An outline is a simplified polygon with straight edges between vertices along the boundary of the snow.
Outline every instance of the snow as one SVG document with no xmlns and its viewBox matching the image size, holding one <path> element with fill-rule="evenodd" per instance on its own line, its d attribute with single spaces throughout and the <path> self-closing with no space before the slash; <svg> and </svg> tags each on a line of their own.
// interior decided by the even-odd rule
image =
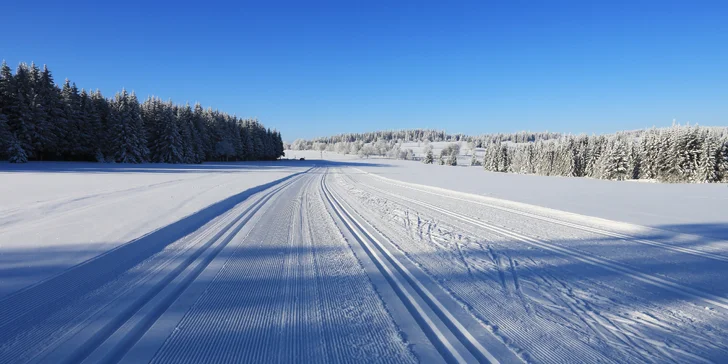
<svg viewBox="0 0 728 364">
<path fill-rule="evenodd" d="M 24 165 L 2 164 L 0 168 L 0 279 L 0 298 L 14 291 L 38 282 L 85 260 L 168 225 L 217 202 L 251 188 L 303 171 L 305 167 L 258 164 L 237 164 L 169 165 L 149 164 L 135 165 L 87 163 L 31 163 Z"/>
<path fill-rule="evenodd" d="M 583 178 L 525 175 L 484 171 L 482 167 L 426 165 L 420 162 L 378 158 L 362 159 L 357 157 L 326 152 L 324 157 L 333 160 L 350 160 L 362 164 L 359 169 L 388 178 L 523 203 L 599 218 L 720 239 L 728 239 L 728 215 L 725 211 L 728 201 L 728 186 L 724 184 L 690 184 L 634 183 Z M 311 159 L 320 159 L 319 152 L 292 151 L 292 153 Z"/>
<path fill-rule="evenodd" d="M 727 217 L 722 211 L 726 201 L 726 185 L 673 185 L 490 173 L 479 168 L 426 165 L 416 162 L 346 156 L 308 151 L 287 151 L 288 160 L 256 163 L 207 163 L 200 165 L 124 165 L 85 163 L 32 163 L 25 165 L 0 164 L 0 362 L 125 362 L 429 362 L 495 360 L 502 362 L 724 362 L 728 355 L 728 284 L 723 276 L 728 267 Z"/>
</svg>

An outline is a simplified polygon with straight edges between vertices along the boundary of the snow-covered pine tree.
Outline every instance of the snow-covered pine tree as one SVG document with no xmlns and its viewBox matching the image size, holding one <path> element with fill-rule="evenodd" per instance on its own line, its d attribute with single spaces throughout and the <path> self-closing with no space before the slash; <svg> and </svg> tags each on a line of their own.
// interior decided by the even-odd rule
<svg viewBox="0 0 728 364">
<path fill-rule="evenodd" d="M 574 176 L 578 177 L 582 177 L 586 175 L 586 166 L 589 159 L 589 138 L 585 135 L 581 135 L 577 137 L 575 142 L 576 144 L 575 148 L 576 148 L 574 160 Z"/>
<path fill-rule="evenodd" d="M 10 145 L 7 153 L 9 157 L 9 163 L 28 163 L 28 158 L 26 153 L 17 137 L 14 135 L 12 135 L 10 141 Z"/>
<path fill-rule="evenodd" d="M 574 141 L 571 136 L 560 138 L 554 147 L 552 171 L 551 170 L 552 175 L 567 176 L 574 176 L 574 155 L 576 154 Z"/>
<path fill-rule="evenodd" d="M 82 152 L 84 156 L 84 160 L 92 161 L 93 160 L 97 160 L 97 152 L 100 151 L 101 146 L 98 141 L 102 138 L 102 127 L 100 117 L 96 109 L 95 104 L 88 92 L 84 89 L 82 89 L 80 95 L 80 106 L 79 111 L 82 119 L 83 131 L 81 135 L 83 144 L 82 148 Z"/>
<path fill-rule="evenodd" d="M 9 131 L 7 125 L 7 118 L 3 112 L 2 108 L 2 104 L 0 102 L 0 159 L 4 159 L 9 149 L 10 144 L 10 140 L 11 140 Z"/>
<path fill-rule="evenodd" d="M 253 147 L 255 159 L 259 160 L 263 158 L 263 154 L 264 148 L 262 138 L 262 131 L 257 127 L 257 123 L 253 123 L 255 126 L 253 133 Z"/>
<path fill-rule="evenodd" d="M 203 161 L 208 159 L 208 153 L 212 153 L 207 149 L 210 142 L 208 131 L 208 129 L 205 123 L 204 111 L 202 107 L 199 103 L 196 103 L 194 108 L 192 120 L 193 128 L 193 136 L 195 143 L 194 147 L 197 163 L 201 163 Z"/>
<path fill-rule="evenodd" d="M 146 163 L 149 159 L 149 150 L 147 144 L 146 131 L 143 118 L 142 117 L 140 104 L 135 92 L 132 91 L 128 96 L 128 102 L 130 110 L 131 123 L 134 135 L 134 139 L 136 144 L 134 149 L 136 153 L 136 158 L 139 162 L 137 163 Z"/>
<path fill-rule="evenodd" d="M 4 60 L 0 70 L 0 158 L 6 158 L 10 145 L 11 137 L 8 122 L 8 114 L 12 108 L 11 101 L 14 95 L 12 91 L 12 73 Z"/>
<path fill-rule="evenodd" d="M 427 151 L 424 158 L 423 159 L 423 163 L 428 164 L 433 164 L 434 162 L 434 157 L 432 149 L 431 149 Z"/>
<path fill-rule="evenodd" d="M 93 104 L 93 108 L 98 118 L 98 123 L 99 129 L 95 132 L 96 138 L 94 155 L 96 162 L 107 162 L 107 156 L 111 155 L 109 146 L 111 145 L 110 138 L 110 125 L 108 121 L 109 109 L 109 102 L 101 93 L 98 89 L 91 95 L 91 100 Z"/>
<path fill-rule="evenodd" d="M 627 179 L 640 179 L 641 172 L 642 168 L 642 153 L 640 149 L 640 146 L 636 140 L 630 140 L 629 145 L 629 156 L 628 160 L 629 168 Z"/>
<path fill-rule="evenodd" d="M 160 137 L 162 133 L 163 126 L 162 113 L 162 101 L 155 97 L 150 96 L 141 104 L 141 111 L 145 124 L 148 148 L 150 153 L 149 157 L 152 162 L 156 162 L 161 160 L 159 147 L 161 147 Z"/>
<path fill-rule="evenodd" d="M 66 138 L 67 122 L 65 118 L 64 107 L 60 89 L 56 85 L 52 75 L 48 67 L 44 65 L 41 76 L 40 95 L 45 111 L 45 115 L 47 122 L 47 126 L 43 140 L 41 159 L 46 156 L 56 159 L 61 158 L 61 142 Z"/>
<path fill-rule="evenodd" d="M 27 96 L 30 106 L 30 111 L 32 115 L 32 123 L 33 125 L 31 138 L 33 146 L 35 150 L 37 159 L 43 160 L 46 154 L 55 149 L 55 143 L 57 139 L 55 131 L 49 119 L 49 112 L 50 106 L 47 97 L 46 87 L 43 73 L 35 63 L 32 63 L 29 69 L 30 92 Z"/>
<path fill-rule="evenodd" d="M 198 163 L 196 153 L 194 148 L 195 140 L 193 139 L 192 124 L 192 110 L 189 104 L 187 104 L 183 107 L 177 107 L 177 120 L 179 123 L 179 130 L 182 141 L 183 155 L 183 163 Z"/>
<path fill-rule="evenodd" d="M 243 143 L 245 147 L 245 158 L 248 160 L 255 160 L 256 156 L 254 143 L 254 139 L 253 135 L 255 131 L 254 131 L 253 127 L 250 122 L 250 120 L 246 120 L 244 123 L 244 129 L 247 131 L 240 137 L 244 139 Z"/>
<path fill-rule="evenodd" d="M 674 154 L 680 150 L 672 145 L 677 142 L 678 137 L 677 132 L 677 128 L 673 126 L 672 128 L 660 130 L 658 137 L 658 154 L 656 160 L 656 164 L 655 168 L 657 172 L 656 177 L 658 180 L 667 182 L 675 180 L 675 177 L 678 173 L 678 165 L 677 156 Z"/>
<path fill-rule="evenodd" d="M 719 142 L 720 147 L 719 148 L 718 156 L 719 156 L 717 164 L 718 164 L 718 181 L 728 182 L 728 132 L 722 137 L 722 141 Z"/>
<path fill-rule="evenodd" d="M 160 117 L 160 124 L 158 125 L 161 129 L 159 132 L 159 136 L 156 147 L 157 153 L 156 162 L 165 163 L 182 163 L 183 159 L 182 140 L 179 130 L 176 111 L 173 104 L 169 102 L 161 104 Z"/>
<path fill-rule="evenodd" d="M 458 154 L 453 150 L 451 150 L 446 159 L 445 164 L 449 165 L 450 166 L 457 166 L 457 158 Z"/>
<path fill-rule="evenodd" d="M 483 163 L 479 160 L 475 151 L 475 149 L 472 150 L 471 161 L 471 166 L 481 166 L 482 164 Z"/>
<path fill-rule="evenodd" d="M 593 141 L 589 143 L 589 159 L 587 163 L 586 170 L 586 176 L 594 178 L 599 178 L 602 170 L 600 163 L 603 155 L 606 143 L 606 138 L 603 136 L 593 136 Z"/>
<path fill-rule="evenodd" d="M 85 114 L 80 93 L 75 84 L 70 84 L 67 79 L 61 92 L 64 104 L 65 116 L 68 128 L 65 138 L 66 143 L 66 151 L 71 159 L 76 160 L 90 160 L 92 151 L 91 150 L 92 130 L 89 118 L 91 117 Z"/>
<path fill-rule="evenodd" d="M 608 148 L 602 163 L 602 170 L 600 178 L 616 180 L 623 180 L 627 178 L 629 173 L 628 147 L 622 138 L 617 137 L 614 139 L 609 141 L 609 148 Z"/>
<path fill-rule="evenodd" d="M 108 120 L 111 130 L 111 148 L 110 152 L 114 161 L 121 163 L 142 163 L 146 161 L 145 157 L 148 152 L 146 147 L 139 138 L 139 119 L 141 119 L 141 112 L 135 97 L 133 99 L 126 90 L 122 88 L 122 91 L 116 94 L 110 106 Z"/>
<path fill-rule="evenodd" d="M 657 178 L 658 171 L 657 166 L 658 156 L 659 152 L 658 148 L 659 142 L 659 134 L 655 129 L 651 129 L 644 133 L 641 138 L 639 144 L 639 151 L 641 159 L 641 167 L 639 177 L 641 179 L 653 179 Z"/>
<path fill-rule="evenodd" d="M 706 132 L 705 132 L 701 139 L 702 139 L 702 148 L 698 164 L 695 182 L 706 183 L 714 183 L 720 181 L 720 168 L 719 164 L 722 157 L 722 150 L 717 137 Z"/>
<path fill-rule="evenodd" d="M 26 157 L 25 159 L 34 156 L 33 139 L 32 137 L 34 133 L 33 115 L 31 105 L 33 92 L 31 87 L 31 83 L 28 66 L 22 62 L 18 67 L 13 78 L 12 77 L 15 96 L 8 117 L 8 124 L 10 132 L 14 134 L 14 138 L 20 146 Z M 13 149 L 19 150 L 17 147 Z"/>
</svg>

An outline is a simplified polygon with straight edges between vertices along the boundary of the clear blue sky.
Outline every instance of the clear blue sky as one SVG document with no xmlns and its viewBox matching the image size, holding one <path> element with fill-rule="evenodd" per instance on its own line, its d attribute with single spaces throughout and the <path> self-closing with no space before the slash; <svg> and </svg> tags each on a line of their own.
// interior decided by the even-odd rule
<svg viewBox="0 0 728 364">
<path fill-rule="evenodd" d="M 527 130 L 599 133 L 669 124 L 674 120 L 710 125 L 728 125 L 728 1 L 540 1 L 414 2 L 346 1 L 301 1 L 201 2 L 197 5 L 126 1 L 97 1 L 79 4 L 10 1 L 0 7 L 0 27 L 3 31 L 0 54 L 13 68 L 21 61 L 48 64 L 59 83 L 67 77 L 83 88 L 100 89 L 107 97 L 124 87 L 135 90 L 140 97 L 155 95 L 181 103 L 194 101 L 242 116 L 258 117 L 265 125 L 281 130 L 285 140 L 347 132 L 423 127 L 470 133 L 503 132 Z"/>
</svg>

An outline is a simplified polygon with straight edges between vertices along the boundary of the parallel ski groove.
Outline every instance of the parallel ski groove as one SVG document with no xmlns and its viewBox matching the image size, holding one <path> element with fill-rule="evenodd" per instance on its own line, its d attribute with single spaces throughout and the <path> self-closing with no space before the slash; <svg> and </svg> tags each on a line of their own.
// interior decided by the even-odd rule
<svg viewBox="0 0 728 364">
<path fill-rule="evenodd" d="M 414 358 L 403 341 L 396 336 L 398 332 L 346 242 L 339 234 L 334 221 L 328 219 L 326 206 L 314 182 L 318 175 L 309 175 L 270 202 L 246 237 L 240 240 L 229 254 L 225 264 L 177 324 L 177 329 L 165 341 L 150 361 L 154 363 L 271 362 L 296 362 L 337 363 L 362 361 L 388 363 L 413 362 Z"/>
<path fill-rule="evenodd" d="M 419 305 L 418 301 L 409 295 L 403 284 L 374 251 L 368 242 L 373 242 L 377 247 L 395 267 L 408 281 L 415 290 L 420 295 L 422 300 L 428 304 L 438 316 L 462 342 L 478 360 L 485 362 L 498 363 L 497 359 L 475 339 L 455 317 L 431 294 L 427 288 L 423 285 L 388 251 L 386 247 L 373 236 L 358 222 L 351 215 L 331 192 L 326 185 L 325 180 L 322 179 L 322 188 L 328 200 L 344 223 L 348 226 L 350 231 L 357 237 L 386 276 L 403 299 L 408 301 L 408 307 L 412 308 L 413 314 L 419 317 L 418 321 L 424 323 L 423 327 L 430 337 L 441 342 L 439 347 L 445 350 L 444 356 L 454 362 L 465 362 L 464 358 L 452 345 Z M 362 236 L 359 231 L 367 236 Z"/>
<path fill-rule="evenodd" d="M 571 257 L 585 263 L 613 271 L 628 276 L 637 280 L 681 295 L 690 298 L 695 298 L 722 308 L 728 310 L 728 299 L 672 281 L 639 271 L 608 259 L 596 257 L 585 253 L 579 252 L 533 238 L 457 213 L 439 207 L 431 204 L 390 193 L 374 187 L 368 187 L 379 192 L 432 210 L 501 235 L 510 238 L 553 252 Z"/>
<path fill-rule="evenodd" d="M 63 363 L 73 363 L 82 361 L 89 355 L 148 302 L 158 294 L 189 267 L 210 248 L 215 249 L 205 259 L 193 268 L 193 272 L 186 276 L 179 286 L 169 296 L 164 298 L 155 310 L 153 315 L 143 318 L 138 327 L 134 327 L 130 333 L 124 337 L 123 341 L 113 348 L 109 354 L 104 357 L 104 362 L 111 362 L 119 359 L 143 334 L 151 325 L 187 287 L 232 239 L 251 217 L 269 200 L 276 194 L 292 184 L 296 180 L 293 179 L 276 188 L 257 201 L 221 230 L 216 233 L 213 237 L 186 260 L 178 266 L 160 282 L 147 294 L 141 297 L 123 313 L 116 316 L 114 320 L 103 327 L 101 331 L 95 335 L 92 340 L 88 341 L 82 346 L 76 349 L 73 355 L 65 359 Z M 223 242 L 217 242 L 225 237 Z"/>
<path fill-rule="evenodd" d="M 718 261 L 728 262 L 728 256 L 712 253 L 690 248 L 673 245 L 652 240 L 644 239 L 616 232 L 609 231 L 580 224 L 569 222 L 527 212 L 487 203 L 470 199 L 459 198 L 448 194 L 438 193 L 422 188 L 415 187 L 411 183 L 395 181 L 375 174 L 367 174 L 378 178 L 388 184 L 415 191 L 441 197 L 446 197 L 453 200 L 471 203 L 506 212 L 539 220 L 573 228 L 610 237 L 627 240 L 631 242 L 658 247 L 674 251 L 688 254 Z"/>
<path fill-rule="evenodd" d="M 154 246 L 133 246 L 128 243 L 69 269 L 61 274 L 1 300 L 0 325 L 0 361 L 20 362 L 44 357 L 51 351 L 58 351 L 57 344 L 88 328 L 86 321 L 121 300 L 107 301 L 98 301 L 115 291 L 113 298 L 123 298 L 138 286 L 144 284 L 179 258 L 188 255 L 190 251 L 196 257 L 207 245 L 201 249 L 194 247 L 216 232 L 220 231 L 219 227 L 230 220 L 223 214 L 212 224 L 188 241 L 180 239 L 183 244 L 170 256 L 150 266 L 147 262 L 162 256 L 158 253 L 143 261 L 136 261 L 137 255 L 123 254 L 126 260 L 112 259 L 114 252 L 139 248 L 143 250 L 155 249 Z M 295 180 L 301 174 L 294 174 L 283 180 L 261 188 L 262 195 L 234 221 L 239 219 L 272 193 L 292 183 L 291 177 Z M 68 347 L 59 348 L 66 353 L 73 355 L 71 361 L 80 360 L 84 355 L 76 356 L 80 351 L 92 349 L 100 344 L 107 335 L 94 335 L 80 348 Z M 128 273 L 140 266 L 141 271 L 130 276 L 131 280 L 116 282 L 119 275 Z M 119 325 L 108 326 L 108 335 L 125 322 L 122 317 L 114 322 Z M 75 304 L 80 300 L 96 302 L 92 304 Z M 229 225 L 214 237 L 217 238 L 232 225 Z M 142 304 L 152 298 L 153 294 L 142 300 Z M 75 316 L 86 318 L 82 321 L 74 320 Z M 182 265 L 191 263 L 188 258 Z M 102 291 L 103 297 L 95 297 Z M 273 192 L 262 192 L 272 188 Z M 172 272 L 179 273 L 179 267 Z M 37 293 L 35 287 L 43 290 Z M 259 192 L 251 192 L 251 197 Z M 159 244 L 169 244 L 161 240 Z M 58 363 L 62 359 L 53 360 Z"/>
</svg>

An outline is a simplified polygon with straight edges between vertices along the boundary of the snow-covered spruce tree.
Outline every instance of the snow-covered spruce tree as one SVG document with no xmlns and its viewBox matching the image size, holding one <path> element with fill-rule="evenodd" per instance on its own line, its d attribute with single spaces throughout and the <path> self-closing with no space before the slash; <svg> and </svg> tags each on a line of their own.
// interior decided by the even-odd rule
<svg viewBox="0 0 728 364">
<path fill-rule="evenodd" d="M 481 166 L 482 164 L 482 163 L 478 158 L 476 154 L 474 148 L 472 151 L 471 162 L 471 166 Z"/>
<path fill-rule="evenodd" d="M 603 159 L 604 150 L 606 145 L 606 138 L 603 136 L 595 136 L 592 142 L 589 143 L 589 160 L 587 161 L 586 172 L 586 176 L 594 178 L 600 178 L 602 167 L 600 164 Z"/>
<path fill-rule="evenodd" d="M 484 169 L 487 171 L 497 171 L 498 166 L 497 161 L 497 151 L 500 147 L 494 143 L 488 143 L 485 147 L 482 164 Z"/>
<path fill-rule="evenodd" d="M 643 134 L 640 140 L 640 147 L 639 145 L 640 152 L 641 166 L 639 176 L 640 179 L 657 179 L 658 171 L 657 165 L 659 152 L 659 134 L 655 129 L 651 129 Z"/>
<path fill-rule="evenodd" d="M 241 156 L 242 160 L 253 160 L 253 143 L 251 134 L 249 128 L 243 127 L 240 134 L 241 146 L 241 150 L 242 154 Z"/>
<path fill-rule="evenodd" d="M 589 137 L 585 135 L 581 135 L 576 138 L 575 145 L 574 167 L 574 176 L 578 177 L 582 177 L 586 175 L 586 166 L 589 159 Z"/>
<path fill-rule="evenodd" d="M 684 127 L 678 126 L 674 135 L 674 140 L 672 144 L 673 150 L 671 154 L 674 156 L 677 168 L 673 171 L 671 181 L 674 182 L 694 182 L 696 178 L 698 163 L 698 156 L 700 149 L 700 142 L 698 136 L 698 131 L 697 127 Z"/>
<path fill-rule="evenodd" d="M 110 106 L 108 119 L 111 130 L 111 148 L 110 152 L 114 161 L 121 163 L 141 163 L 146 162 L 146 157 L 148 153 L 144 138 L 139 135 L 144 132 L 141 120 L 141 112 L 136 97 L 132 97 L 126 90 L 123 90 L 116 94 Z"/>
<path fill-rule="evenodd" d="M 627 146 L 624 140 L 620 138 L 616 138 L 610 141 L 610 146 L 605 154 L 606 158 L 603 159 L 601 178 L 606 179 L 619 180 L 623 180 L 628 177 L 629 169 L 628 153 Z"/>
<path fill-rule="evenodd" d="M 46 134 L 42 142 L 39 146 L 42 160 L 46 155 L 49 158 L 58 159 L 62 158 L 60 148 L 62 141 L 66 138 L 67 126 L 67 121 L 65 117 L 64 103 L 62 98 L 61 91 L 55 84 L 53 77 L 48 67 L 44 65 L 41 76 L 40 93 L 40 99 L 44 106 L 44 115 L 47 119 L 47 126 L 45 130 Z"/>
<path fill-rule="evenodd" d="M 95 136 L 96 140 L 95 145 L 94 157 L 97 162 L 107 162 L 107 156 L 111 155 L 109 146 L 111 145 L 110 125 L 108 121 L 109 111 L 109 100 L 103 97 L 100 91 L 97 90 L 91 94 L 91 100 L 96 114 L 98 117 L 98 130 L 95 131 Z"/>
<path fill-rule="evenodd" d="M 722 141 L 718 143 L 722 145 L 718 154 L 719 156 L 717 164 L 718 164 L 718 180 L 724 182 L 728 182 L 728 134 L 722 137 Z"/>
<path fill-rule="evenodd" d="M 5 103 L 7 102 L 4 96 L 5 92 L 4 91 L 6 82 L 0 73 L 0 159 L 5 159 L 10 146 L 11 137 L 8 125 L 8 118 L 6 114 L 9 109 L 9 105 Z M 6 67 L 5 63 L 3 61 L 3 67 Z"/>
<path fill-rule="evenodd" d="M 67 125 L 63 147 L 69 159 L 74 160 L 90 160 L 93 152 L 92 149 L 92 123 L 89 115 L 85 114 L 82 97 L 76 85 L 66 80 L 61 93 L 61 97 L 63 101 L 65 118 Z"/>
<path fill-rule="evenodd" d="M 633 140 L 629 142 L 629 146 L 630 150 L 628 159 L 629 169 L 627 179 L 640 179 L 641 172 L 642 168 L 642 153 L 639 145 L 637 141 Z"/>
<path fill-rule="evenodd" d="M 572 177 L 575 176 L 575 164 L 574 160 L 576 155 L 576 144 L 571 136 L 561 139 L 554 152 L 553 167 L 552 173 L 555 175 Z"/>
<path fill-rule="evenodd" d="M 706 136 L 702 143 L 702 150 L 700 154 L 700 160 L 698 161 L 698 165 L 695 182 L 710 183 L 718 182 L 720 179 L 719 162 L 722 157 L 717 138 L 710 136 Z"/>
<path fill-rule="evenodd" d="M 658 152 L 655 169 L 657 171 L 656 176 L 657 179 L 664 182 L 669 182 L 675 179 L 674 176 L 678 174 L 677 161 L 677 157 L 673 154 L 679 149 L 673 146 L 673 144 L 677 139 L 677 131 L 675 127 L 661 130 L 658 136 L 657 148 Z"/>
<path fill-rule="evenodd" d="M 9 163 L 28 163 L 28 158 L 26 153 L 18 139 L 15 135 L 12 135 L 9 148 L 7 152 L 9 159 Z"/>
<path fill-rule="evenodd" d="M 30 83 L 30 93 L 25 97 L 29 102 L 32 119 L 32 127 L 31 142 L 34 148 L 37 159 L 43 160 L 47 154 L 56 149 L 56 144 L 59 139 L 51 119 L 51 113 L 55 112 L 52 97 L 55 93 L 55 86 L 48 83 L 49 74 L 46 67 L 42 72 L 38 66 L 32 63 L 29 69 Z"/>
<path fill-rule="evenodd" d="M 210 137 L 205 122 L 204 111 L 202 107 L 199 103 L 196 103 L 194 108 L 192 120 L 193 128 L 193 135 L 195 142 L 194 148 L 198 164 L 209 158 L 208 155 L 211 155 L 211 151 L 207 149 L 210 142 Z"/>
<path fill-rule="evenodd" d="M 178 107 L 177 112 L 177 118 L 179 125 L 179 129 L 182 140 L 183 154 L 183 163 L 200 163 L 201 161 L 197 159 L 195 148 L 196 141 L 194 137 L 192 120 L 193 116 L 192 110 L 189 104 L 187 104 L 183 107 Z"/>
<path fill-rule="evenodd" d="M 457 154 L 451 151 L 451 152 L 447 157 L 445 164 L 451 166 L 457 166 Z"/>
<path fill-rule="evenodd" d="M 146 132 L 143 119 L 142 117 L 140 104 L 135 92 L 132 91 L 128 96 L 128 103 L 130 107 L 131 126 L 133 131 L 135 146 L 134 150 L 136 154 L 135 158 L 140 162 L 137 163 L 144 163 L 149 161 L 149 150 L 147 145 Z"/>
<path fill-rule="evenodd" d="M 157 139 L 156 148 L 157 153 L 155 162 L 168 163 L 183 163 L 182 139 L 179 131 L 176 112 L 174 105 L 170 102 L 161 104 L 160 122 L 159 138 Z"/>
<path fill-rule="evenodd" d="M 510 168 L 512 172 L 522 174 L 529 173 L 528 166 L 528 158 L 529 148 L 516 146 L 512 149 L 511 154 L 511 164 Z"/>
<path fill-rule="evenodd" d="M 10 134 L 7 127 L 7 117 L 3 113 L 0 107 L 0 159 L 5 159 L 10 145 Z"/>
<path fill-rule="evenodd" d="M 100 128 L 100 118 L 88 93 L 83 88 L 79 95 L 78 115 L 81 128 L 79 135 L 80 144 L 76 149 L 79 154 L 81 159 L 88 161 L 95 160 L 96 152 L 98 149 L 97 140 Z"/>
<path fill-rule="evenodd" d="M 433 149 L 431 149 L 427 151 L 424 158 L 423 159 L 423 163 L 428 164 L 433 164 L 434 162 L 434 156 L 432 150 Z"/>
<path fill-rule="evenodd" d="M 32 89 L 28 66 L 22 62 L 18 67 L 15 75 L 12 79 L 13 91 L 15 93 L 14 99 L 11 103 L 10 112 L 8 116 L 8 124 L 10 132 L 14 134 L 14 138 L 20 146 L 27 157 L 34 156 L 33 140 L 32 136 L 34 132 L 33 117 L 31 106 Z"/>
</svg>

